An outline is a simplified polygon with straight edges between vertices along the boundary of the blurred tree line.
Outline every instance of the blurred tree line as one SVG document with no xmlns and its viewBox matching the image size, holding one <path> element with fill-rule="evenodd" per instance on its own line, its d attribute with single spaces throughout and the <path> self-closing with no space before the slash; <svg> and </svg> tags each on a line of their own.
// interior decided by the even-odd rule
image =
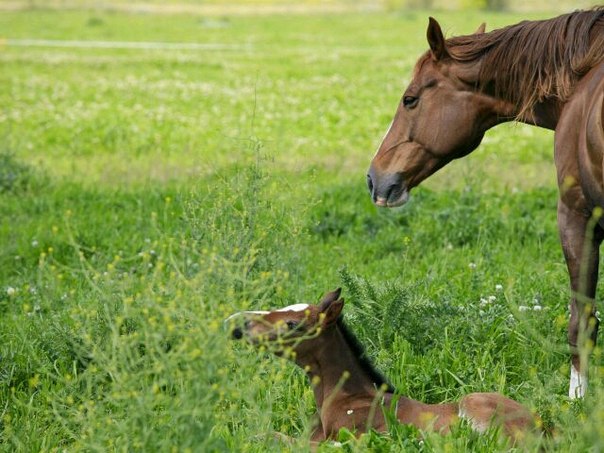
<svg viewBox="0 0 604 453">
<path fill-rule="evenodd" d="M 585 0 L 558 0 L 554 3 L 543 0 L 384 0 L 384 6 L 389 9 L 411 8 L 426 9 L 484 9 L 496 11 L 511 10 L 553 10 L 570 11 L 576 9 L 585 9 L 594 5 L 590 2 Z"/>
<path fill-rule="evenodd" d="M 508 0 L 463 0 L 456 2 L 433 0 L 385 0 L 386 7 L 390 9 L 395 9 L 403 7 L 426 9 L 430 9 L 442 7 L 446 7 L 456 9 L 460 8 L 477 9 L 486 9 L 498 11 L 504 10 L 508 8 Z M 453 5 L 453 3 L 457 3 L 457 5 Z"/>
</svg>

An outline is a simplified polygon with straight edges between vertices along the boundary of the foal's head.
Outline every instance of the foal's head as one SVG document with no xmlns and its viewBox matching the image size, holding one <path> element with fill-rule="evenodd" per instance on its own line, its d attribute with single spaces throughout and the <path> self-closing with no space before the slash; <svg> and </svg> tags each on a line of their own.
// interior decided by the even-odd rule
<svg viewBox="0 0 604 453">
<path fill-rule="evenodd" d="M 345 302 L 340 297 L 341 288 L 337 290 L 327 293 L 317 305 L 305 304 L 290 305 L 274 311 L 246 311 L 237 313 L 228 318 L 238 324 L 232 331 L 233 338 L 238 339 L 244 338 L 252 344 L 268 346 L 270 350 L 279 355 L 293 351 L 297 357 L 312 351 L 321 340 L 322 334 L 337 322 Z"/>
</svg>

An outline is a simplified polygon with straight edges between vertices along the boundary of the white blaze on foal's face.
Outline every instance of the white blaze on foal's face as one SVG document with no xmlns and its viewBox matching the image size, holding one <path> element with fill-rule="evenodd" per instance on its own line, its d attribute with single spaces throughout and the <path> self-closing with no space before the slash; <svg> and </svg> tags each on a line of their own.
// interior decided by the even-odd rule
<svg viewBox="0 0 604 453">
<path fill-rule="evenodd" d="M 239 339 L 245 337 L 253 343 L 257 344 L 271 342 L 276 342 L 280 345 L 300 346 L 308 340 L 314 339 L 321 332 L 321 328 L 336 322 L 344 303 L 343 299 L 339 298 L 341 289 L 338 289 L 325 294 L 319 304 L 315 305 L 304 303 L 293 304 L 271 311 L 243 311 L 227 317 L 227 321 L 237 321 L 238 325 L 232 331 L 234 338 Z"/>
<path fill-rule="evenodd" d="M 241 317 L 247 315 L 264 315 L 270 313 L 269 311 L 255 310 L 251 310 L 249 311 L 245 311 L 237 312 L 227 317 L 224 322 L 226 323 L 238 317 Z"/>
<path fill-rule="evenodd" d="M 248 315 L 257 315 L 261 316 L 271 313 L 270 311 L 262 310 L 246 310 L 248 311 L 243 311 L 235 313 L 226 318 L 225 321 L 226 322 L 238 317 Z M 291 305 L 275 310 L 277 312 L 285 312 L 290 311 L 299 312 L 303 312 L 309 308 L 309 304 L 299 303 L 301 304 L 295 304 Z"/>
<path fill-rule="evenodd" d="M 317 308 L 305 303 L 299 303 L 280 308 L 272 311 L 256 310 L 243 311 L 234 314 L 228 317 L 227 321 L 232 320 L 238 324 L 232 332 L 234 337 L 237 339 L 245 337 L 253 343 L 271 343 L 276 342 L 280 344 L 283 342 L 289 343 L 293 341 L 299 342 L 298 338 L 304 335 L 309 325 L 308 321 L 316 322 L 313 315 L 317 310 Z"/>
<path fill-rule="evenodd" d="M 279 312 L 285 312 L 290 311 L 299 312 L 303 312 L 309 308 L 309 304 L 302 303 L 300 304 L 296 304 L 287 306 L 277 310 L 275 311 Z"/>
</svg>

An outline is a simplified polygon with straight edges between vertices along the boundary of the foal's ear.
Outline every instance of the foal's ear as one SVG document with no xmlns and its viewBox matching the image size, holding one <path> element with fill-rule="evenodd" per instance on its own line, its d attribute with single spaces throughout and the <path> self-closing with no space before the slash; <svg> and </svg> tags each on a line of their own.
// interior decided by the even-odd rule
<svg viewBox="0 0 604 453">
<path fill-rule="evenodd" d="M 474 33 L 475 34 L 481 34 L 485 33 L 486 29 L 486 24 L 484 21 L 476 30 Z"/>
<path fill-rule="evenodd" d="M 336 290 L 326 293 L 321 300 L 319 304 L 322 312 L 324 304 L 326 306 L 337 300 L 340 296 L 341 292 L 341 288 L 337 288 Z"/>
<path fill-rule="evenodd" d="M 344 304 L 344 300 L 340 298 L 341 288 L 335 290 L 324 295 L 319 305 L 320 313 L 324 314 L 325 317 L 323 321 L 325 325 L 329 325 L 336 321 L 341 313 Z"/>
<path fill-rule="evenodd" d="M 438 22 L 432 17 L 430 17 L 427 32 L 427 38 L 431 51 L 432 57 L 436 62 L 450 56 L 446 47 L 446 42 L 441 28 Z"/>
</svg>

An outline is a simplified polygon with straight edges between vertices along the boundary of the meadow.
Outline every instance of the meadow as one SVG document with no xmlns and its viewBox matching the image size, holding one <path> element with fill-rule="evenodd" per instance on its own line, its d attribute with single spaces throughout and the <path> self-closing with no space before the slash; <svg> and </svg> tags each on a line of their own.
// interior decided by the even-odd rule
<svg viewBox="0 0 604 453">
<path fill-rule="evenodd" d="M 499 391 L 530 406 L 556 434 L 553 438 L 528 442 L 528 451 L 598 451 L 604 448 L 604 386 L 599 345 L 591 365 L 591 386 L 586 401 L 572 402 L 566 398 L 569 370 L 566 340 L 568 280 L 556 229 L 556 191 L 552 133 L 514 123 L 491 129 L 478 151 L 453 163 L 413 191 L 409 204 L 396 210 L 379 210 L 371 204 L 365 183 L 366 169 L 393 115 L 416 59 L 425 48 L 427 16 L 437 16 L 449 35 L 472 33 L 484 20 L 488 30 L 525 19 L 552 17 L 553 13 L 513 13 L 401 11 L 339 14 L 245 15 L 150 14 L 103 11 L 34 9 L 0 13 L 0 84 L 0 450 L 6 451 L 297 451 L 308 447 L 309 417 L 314 411 L 313 396 L 302 372 L 289 363 L 230 340 L 223 319 L 237 311 L 316 301 L 325 292 L 341 285 L 346 302 L 345 317 L 367 347 L 368 354 L 402 394 L 428 402 L 448 401 L 473 391 Z M 323 451 L 495 451 L 505 448 L 494 433 L 479 437 L 462 425 L 447 437 L 427 433 L 421 442 L 413 429 L 394 425 L 386 435 L 372 433 L 357 440 L 342 432 L 342 447 L 324 444 Z M 95 48 L 17 45 L 25 39 L 209 44 L 205 47 Z M 279 444 L 271 434 L 277 430 L 300 439 L 292 447 Z"/>
</svg>

